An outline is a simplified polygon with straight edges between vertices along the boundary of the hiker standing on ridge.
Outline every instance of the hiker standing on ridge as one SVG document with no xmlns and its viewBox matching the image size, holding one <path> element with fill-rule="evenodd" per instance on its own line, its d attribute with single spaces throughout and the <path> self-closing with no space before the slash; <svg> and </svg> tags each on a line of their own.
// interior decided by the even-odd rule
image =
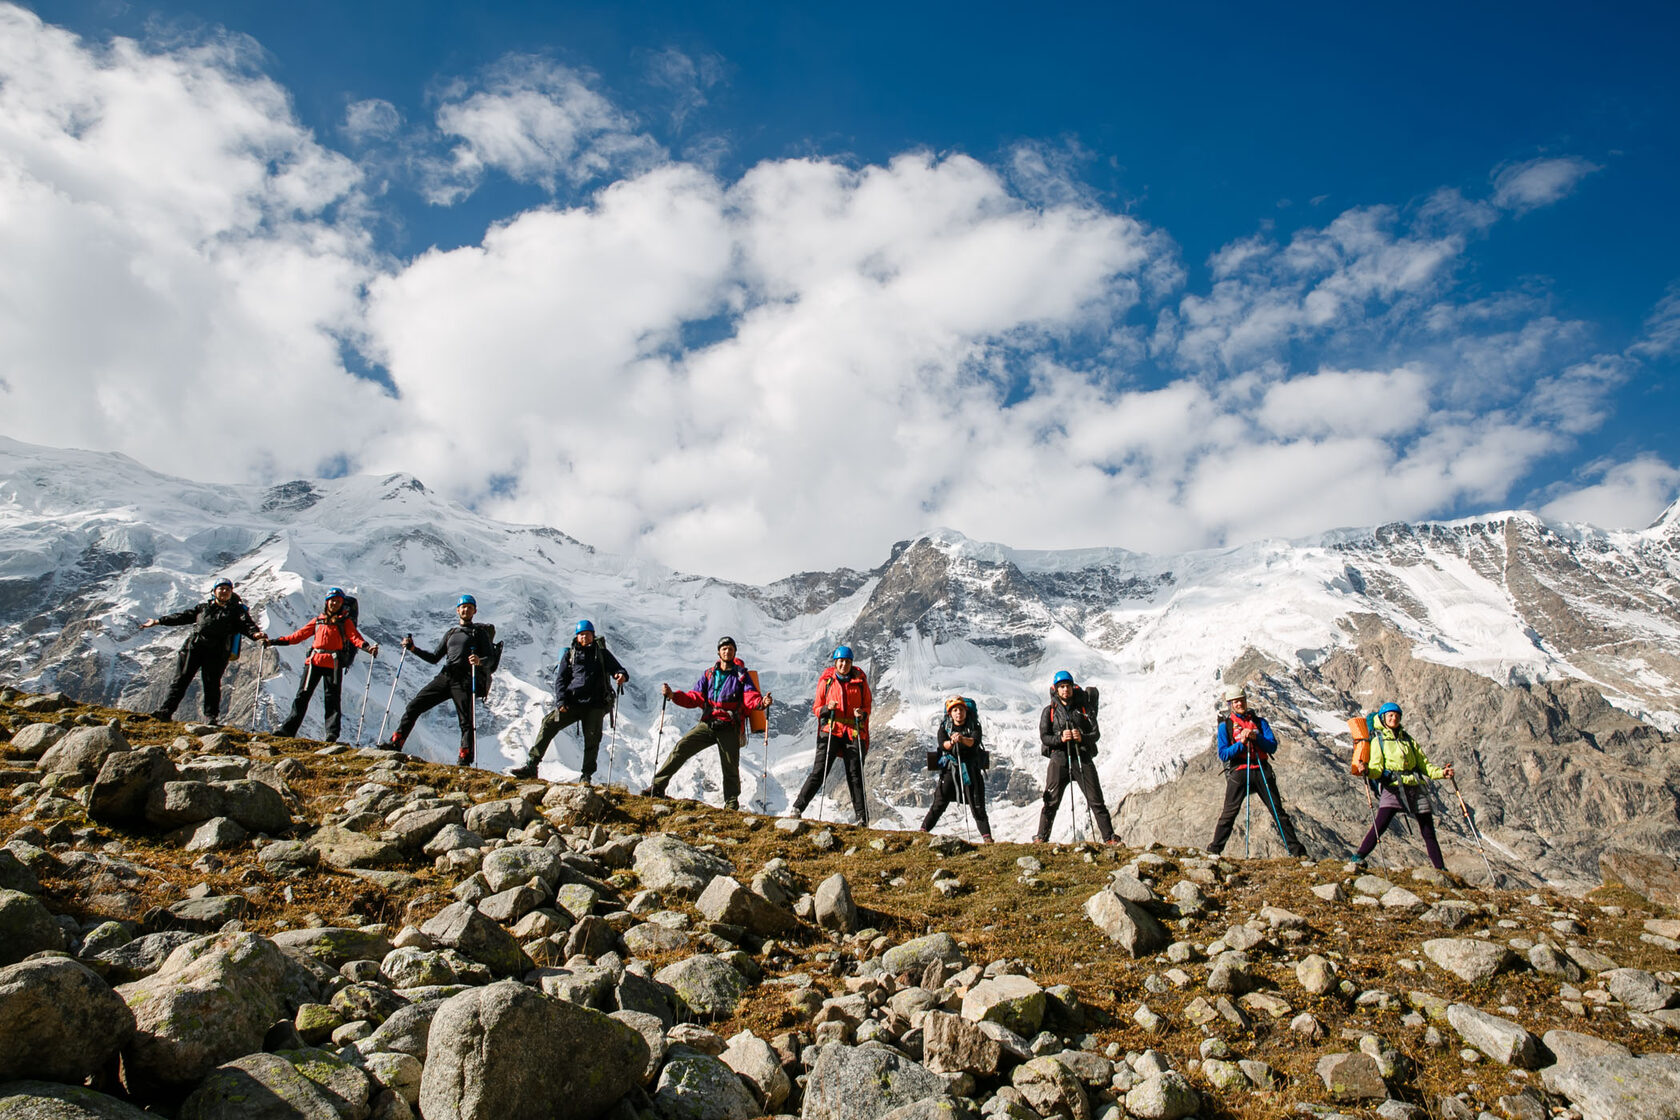
<svg viewBox="0 0 1680 1120">
<path fill-rule="evenodd" d="M 1237 814 L 1252 793 L 1261 793 L 1276 823 L 1289 854 L 1298 858 L 1307 855 L 1293 823 L 1283 806 L 1270 760 L 1277 748 L 1276 738 L 1268 722 L 1248 709 L 1246 690 L 1240 686 L 1232 686 L 1223 695 L 1227 713 L 1218 721 L 1217 750 L 1221 761 L 1229 766 L 1224 803 L 1211 841 L 1206 850 L 1213 855 L 1221 854 L 1232 831 Z"/>
<path fill-rule="evenodd" d="M 341 718 L 342 654 L 348 644 L 365 650 L 377 659 L 379 646 L 361 636 L 355 621 L 345 609 L 345 594 L 339 587 L 329 588 L 321 613 L 292 634 L 270 640 L 269 644 L 283 646 L 311 639 L 311 648 L 290 713 L 275 733 L 282 736 L 296 736 L 304 718 L 316 685 L 322 685 L 323 697 L 324 741 L 332 744 L 338 740 Z"/>
<path fill-rule="evenodd" d="M 596 633 L 592 622 L 586 619 L 577 623 L 573 641 L 562 656 L 555 686 L 557 708 L 545 716 L 526 763 L 510 771 L 511 777 L 533 778 L 550 743 L 558 733 L 574 723 L 582 722 L 583 754 L 579 781 L 588 784 L 594 775 L 604 722 L 613 702 L 613 687 L 628 682 L 627 673 Z"/>
<path fill-rule="evenodd" d="M 446 701 L 453 701 L 461 735 L 457 763 L 462 766 L 472 765 L 475 757 L 476 738 L 475 695 L 487 682 L 487 675 L 495 666 L 494 627 L 474 622 L 477 609 L 476 599 L 470 594 L 462 594 L 456 608 L 458 624 L 449 628 L 435 648 L 429 651 L 415 645 L 410 634 L 403 639 L 403 648 L 430 664 L 444 663 L 440 672 L 417 692 L 405 708 L 398 725 L 386 747 L 401 751 L 420 716 Z"/>
<path fill-rule="evenodd" d="M 170 626 L 189 625 L 193 627 L 178 655 L 176 672 L 163 703 L 150 714 L 156 719 L 170 720 L 195 675 L 200 676 L 202 711 L 205 722 L 215 726 L 219 722 L 221 683 L 236 638 L 242 636 L 265 642 L 268 636 L 256 625 L 244 603 L 235 592 L 231 581 L 225 577 L 215 580 L 208 600 L 181 611 L 146 620 L 139 628 L 147 629 L 160 625 Z"/>
<path fill-rule="evenodd" d="M 1100 732 L 1096 720 L 1093 690 L 1079 689 L 1070 673 L 1064 670 L 1056 673 L 1052 681 L 1051 702 L 1042 710 L 1039 726 L 1042 753 L 1050 760 L 1046 775 L 1042 809 L 1035 842 L 1047 842 L 1069 781 L 1078 781 L 1103 843 L 1117 843 L 1094 764 Z"/>
<path fill-rule="evenodd" d="M 923 833 L 930 832 L 952 800 L 966 804 L 970 809 L 983 843 L 993 843 L 985 802 L 983 771 L 989 764 L 989 756 L 982 745 L 983 734 L 973 702 L 959 695 L 948 698 L 939 728 L 936 750 L 928 753 L 928 768 L 939 773 L 933 802 L 919 828 Z"/>
<path fill-rule="evenodd" d="M 1452 766 L 1440 767 L 1429 762 L 1421 747 L 1401 725 L 1402 708 L 1390 701 L 1380 707 L 1371 726 L 1370 754 L 1366 772 L 1367 780 L 1380 792 L 1375 819 L 1348 867 L 1356 871 L 1374 848 L 1381 833 L 1397 813 L 1404 812 L 1416 819 L 1431 865 L 1437 869 L 1445 869 L 1434 826 L 1432 806 L 1424 788 L 1424 778 L 1451 778 L 1455 772 Z"/>
<path fill-rule="evenodd" d="M 769 693 L 760 694 L 743 662 L 736 658 L 735 639 L 726 636 L 718 640 L 716 663 L 705 670 L 692 690 L 677 691 L 662 683 L 662 696 L 680 707 L 701 709 L 701 720 L 675 744 L 671 756 L 658 769 L 650 786 L 642 791 L 644 796 L 665 797 L 667 786 L 685 763 L 708 747 L 715 746 L 719 753 L 725 809 L 738 809 L 740 788 L 739 760 L 746 733 L 746 712 L 768 708 L 773 701 Z"/>
<path fill-rule="evenodd" d="M 831 664 L 819 677 L 812 709 L 818 720 L 818 742 L 812 769 L 791 807 L 789 816 L 799 817 L 819 792 L 834 761 L 842 762 L 858 826 L 868 826 L 868 816 L 862 766 L 869 747 L 869 720 L 872 707 L 872 696 L 866 674 L 854 666 L 851 647 L 842 644 L 833 651 Z"/>
</svg>

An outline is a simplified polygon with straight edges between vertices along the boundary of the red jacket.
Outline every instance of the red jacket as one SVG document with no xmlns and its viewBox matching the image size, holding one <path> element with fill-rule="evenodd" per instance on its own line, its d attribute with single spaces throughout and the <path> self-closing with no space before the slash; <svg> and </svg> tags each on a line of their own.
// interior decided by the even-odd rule
<svg viewBox="0 0 1680 1120">
<path fill-rule="evenodd" d="M 340 614 L 337 619 L 330 621 L 323 615 L 319 615 L 290 635 L 273 639 L 271 644 L 280 645 L 295 644 L 313 636 L 311 652 L 305 663 L 324 669 L 337 668 L 338 654 L 344 647 L 346 640 L 365 651 L 370 645 L 359 632 L 354 621 L 346 614 Z"/>
<path fill-rule="evenodd" d="M 862 671 L 853 666 L 844 680 L 838 678 L 832 665 L 823 671 L 819 679 L 812 710 L 819 718 L 819 734 L 830 735 L 830 724 L 835 737 L 850 740 L 861 731 L 861 742 L 867 744 L 869 740 L 869 715 L 872 708 L 872 696 L 866 676 Z M 823 714 L 823 709 L 830 703 L 838 703 L 840 710 L 831 720 Z"/>
</svg>

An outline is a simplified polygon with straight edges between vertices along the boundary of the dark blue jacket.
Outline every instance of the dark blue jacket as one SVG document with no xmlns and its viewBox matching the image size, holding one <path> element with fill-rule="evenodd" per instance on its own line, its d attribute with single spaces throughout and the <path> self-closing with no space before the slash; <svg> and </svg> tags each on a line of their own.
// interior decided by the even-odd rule
<svg viewBox="0 0 1680 1120">
<path fill-rule="evenodd" d="M 626 671 L 598 637 L 587 648 L 575 640 L 562 658 L 556 682 L 555 693 L 559 704 L 568 707 L 606 707 L 610 705 L 614 675 Z"/>
</svg>

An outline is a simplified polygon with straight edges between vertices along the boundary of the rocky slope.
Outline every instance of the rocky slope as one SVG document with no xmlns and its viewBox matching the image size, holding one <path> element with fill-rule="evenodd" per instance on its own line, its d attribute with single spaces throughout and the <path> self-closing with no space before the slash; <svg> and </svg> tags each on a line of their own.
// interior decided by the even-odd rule
<svg viewBox="0 0 1680 1120">
<path fill-rule="evenodd" d="M 864 1120 L 975 1116 L 1117 1120 L 1279 1116 L 1675 1118 L 1680 1115 L 1680 989 L 1680 875 L 1673 864 L 1642 863 L 1644 897 L 1618 884 L 1585 897 L 1479 888 L 1430 870 L 1353 877 L 1334 862 L 1213 859 L 1193 848 L 993 845 L 772 819 L 574 785 L 525 783 L 374 751 L 158 721 L 5 690 L 0 707 L 0 1118 L 313 1116 L 325 1120 L 565 1117 Z"/>
<path fill-rule="evenodd" d="M 1458 763 L 1464 795 L 1483 823 L 1496 873 L 1512 883 L 1550 882 L 1579 890 L 1598 882 L 1601 860 L 1675 851 L 1680 829 L 1675 740 L 1680 720 L 1680 508 L 1637 534 L 1549 524 L 1523 512 L 1439 525 L 1395 526 L 1158 558 L 1109 549 L 1048 553 L 1005 548 L 941 530 L 898 545 L 877 570 L 804 573 L 761 588 L 696 578 L 601 553 L 554 529 L 495 524 L 439 499 L 410 476 L 301 480 L 272 487 L 205 486 L 157 475 L 122 457 L 0 443 L 0 676 L 19 686 L 142 711 L 157 704 L 172 669 L 179 633 L 135 628 L 140 619 L 192 603 L 216 574 L 233 578 L 271 632 L 290 630 L 311 616 L 328 584 L 359 594 L 364 628 L 388 645 L 405 632 L 435 641 L 460 590 L 473 590 L 509 652 L 480 716 L 482 764 L 503 771 L 522 760 L 546 705 L 557 656 L 578 617 L 592 617 L 632 675 L 610 757 L 613 781 L 640 789 L 689 716 L 659 721 L 658 684 L 690 685 L 726 632 L 777 697 L 769 737 L 748 747 L 745 798 L 773 812 L 786 807 L 817 749 L 807 698 L 833 644 L 849 642 L 876 684 L 875 747 L 867 763 L 872 820 L 887 827 L 915 827 L 932 795 L 921 761 L 945 695 L 976 697 L 995 764 L 988 778 L 995 835 L 1025 839 L 1035 829 L 1043 770 L 1035 730 L 1050 675 L 1063 667 L 1103 693 L 1101 779 L 1131 841 L 1205 844 L 1220 782 L 1208 745 L 1215 697 L 1225 683 L 1248 683 L 1284 738 L 1279 780 L 1316 854 L 1345 855 L 1368 824 L 1363 788 L 1346 775 L 1345 718 L 1395 698 L 1434 757 Z M 228 713 L 241 726 L 275 727 L 301 672 L 297 651 L 242 658 L 227 674 Z M 410 657 L 399 678 L 392 656 L 350 670 L 350 729 L 366 742 L 430 675 Z M 442 708 L 422 722 L 410 748 L 438 761 L 454 756 L 452 716 Z M 718 799 L 720 774 L 709 756 L 678 776 L 673 793 Z M 554 743 L 543 777 L 575 777 L 582 751 L 570 732 Z M 1447 845 L 1461 871 L 1482 865 L 1461 837 Z M 1378 862 L 1413 851 L 1399 833 L 1377 849 Z M 1070 838 L 1074 813 L 1065 809 L 1053 835 Z"/>
</svg>

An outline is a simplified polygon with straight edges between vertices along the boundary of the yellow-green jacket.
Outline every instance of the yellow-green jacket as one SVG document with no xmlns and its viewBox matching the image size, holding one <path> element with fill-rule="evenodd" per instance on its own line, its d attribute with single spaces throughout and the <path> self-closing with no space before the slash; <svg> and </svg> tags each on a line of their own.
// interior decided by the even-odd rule
<svg viewBox="0 0 1680 1120">
<path fill-rule="evenodd" d="M 1373 780 L 1379 780 L 1394 784 L 1413 786 L 1421 784 L 1423 773 L 1434 779 L 1444 778 L 1444 769 L 1429 762 L 1418 743 L 1401 727 L 1392 730 L 1380 725 L 1373 729 L 1368 775 Z"/>
</svg>

